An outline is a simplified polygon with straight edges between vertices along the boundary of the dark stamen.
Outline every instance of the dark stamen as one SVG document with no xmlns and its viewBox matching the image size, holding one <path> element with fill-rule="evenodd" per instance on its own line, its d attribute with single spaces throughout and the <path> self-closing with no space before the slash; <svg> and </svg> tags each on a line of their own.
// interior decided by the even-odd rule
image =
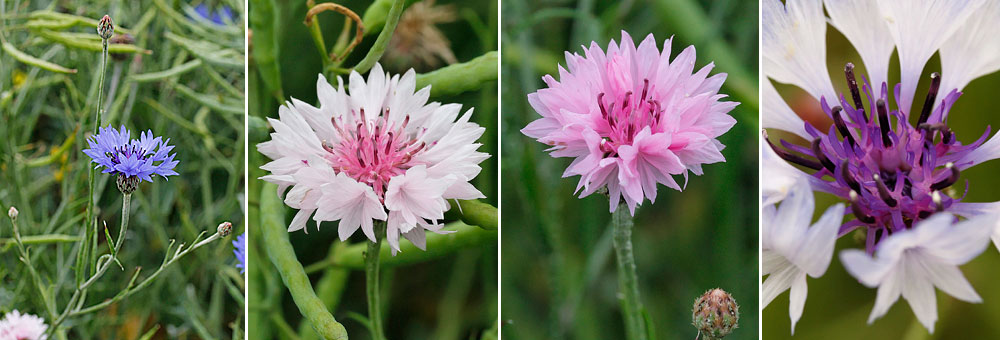
<svg viewBox="0 0 1000 340">
<path fill-rule="evenodd" d="M 649 80 L 648 79 L 644 79 L 644 84 L 642 92 L 640 101 L 645 101 L 647 93 L 649 82 Z"/>
<path fill-rule="evenodd" d="M 772 143 L 767 137 L 765 132 L 765 140 L 774 152 L 781 158 L 789 162 L 801 165 L 805 167 L 810 168 L 816 170 L 820 170 L 824 168 L 823 165 L 816 161 L 811 160 L 800 156 L 789 153 L 784 150 L 779 148 Z"/>
<path fill-rule="evenodd" d="M 950 186 L 954 184 L 958 180 L 959 176 L 959 171 L 951 161 L 946 164 L 946 170 L 950 170 L 950 176 L 938 182 L 934 183 L 931 187 L 931 189 L 936 190 L 941 190 Z"/>
<path fill-rule="evenodd" d="M 848 165 L 848 161 L 845 159 L 840 166 L 840 172 L 841 176 L 852 190 L 857 191 L 861 190 L 860 184 L 854 179 L 849 170 Z"/>
<path fill-rule="evenodd" d="M 854 146 L 856 143 L 841 115 L 842 107 L 836 106 L 831 109 L 831 114 L 833 118 L 835 125 L 842 136 L 848 141 L 850 145 Z"/>
<path fill-rule="evenodd" d="M 878 99 L 876 103 L 878 114 L 882 140 L 884 147 L 892 146 L 892 142 L 889 138 L 890 124 L 888 116 L 888 109 L 886 104 L 883 99 Z"/>
<path fill-rule="evenodd" d="M 918 121 L 918 125 L 927 122 L 931 113 L 932 109 L 938 93 L 941 81 L 939 73 L 936 72 L 931 74 L 931 82 L 929 90 L 920 116 Z"/>
<path fill-rule="evenodd" d="M 821 145 L 821 139 L 817 138 L 812 143 L 812 150 L 814 154 L 821 164 L 833 174 L 835 170 L 835 165 L 830 159 L 826 157 L 822 150 Z"/>
<path fill-rule="evenodd" d="M 868 119 L 868 117 L 863 106 L 863 103 L 861 98 L 859 89 L 854 73 L 853 74 L 854 67 L 853 63 L 847 63 L 845 67 L 845 74 L 852 97 L 855 105 L 855 109 L 860 110 L 866 122 Z"/>
<path fill-rule="evenodd" d="M 608 119 L 608 113 L 604 105 L 603 98 L 605 94 L 604 93 L 600 93 L 597 97 L 598 104 L 602 114 L 602 118 L 606 120 Z"/>
<path fill-rule="evenodd" d="M 860 198 L 857 192 L 852 190 L 849 195 L 851 203 L 852 212 L 856 217 L 860 221 L 867 224 L 871 224 L 875 223 L 875 218 L 866 214 L 861 210 L 860 203 Z"/>
<path fill-rule="evenodd" d="M 885 203 L 891 207 L 895 207 L 898 203 L 891 195 L 890 191 L 886 186 L 881 180 L 878 174 L 874 174 L 873 179 L 876 183 L 878 191 L 880 197 Z"/>
</svg>

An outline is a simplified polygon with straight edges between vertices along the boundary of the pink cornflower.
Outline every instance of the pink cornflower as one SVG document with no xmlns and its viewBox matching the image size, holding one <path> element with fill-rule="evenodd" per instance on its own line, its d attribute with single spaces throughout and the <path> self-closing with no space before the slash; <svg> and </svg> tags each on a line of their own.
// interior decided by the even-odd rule
<svg viewBox="0 0 1000 340">
<path fill-rule="evenodd" d="M 574 157 L 574 161 L 564 172 L 563 177 L 581 175 L 577 190 L 582 198 L 606 187 L 612 213 L 623 197 L 631 214 L 646 198 L 655 203 L 657 182 L 679 191 L 683 189 L 671 176 L 683 175 L 686 182 L 689 171 L 697 175 L 703 174 L 702 165 L 726 161 L 721 151 L 725 146 L 715 139 L 731 128 L 737 121 L 727 114 L 738 102 L 719 101 L 727 96 L 718 92 L 726 77 L 725 73 L 708 76 L 713 66 L 712 62 L 694 73 L 695 48 L 691 45 L 670 62 L 671 39 L 666 40 L 661 54 L 651 33 L 636 47 L 628 33 L 623 31 L 620 46 L 612 39 L 605 53 L 595 41 L 584 50 L 585 55 L 565 53 L 568 70 L 559 65 L 559 81 L 548 75 L 542 78 L 548 86 L 528 95 L 529 103 L 542 117 L 520 130 L 526 135 L 552 147 L 547 150 L 554 157 Z"/>
<path fill-rule="evenodd" d="M 279 186 L 279 195 L 292 186 L 285 198 L 286 205 L 299 210 L 288 229 L 292 231 L 303 229 L 310 215 L 319 224 L 324 221 L 339 221 L 339 238 L 345 240 L 360 228 L 370 240 L 376 241 L 373 225 L 375 220 L 387 221 L 387 240 L 395 251 L 399 250 L 398 240 L 400 233 L 420 248 L 425 246 L 424 230 L 442 232 L 439 222 L 449 208 L 448 199 L 472 199 L 485 197 L 470 182 L 481 170 L 479 164 L 489 156 L 476 150 L 482 144 L 474 143 L 486 130 L 469 120 L 472 108 L 460 116 L 461 104 L 428 103 L 430 86 L 415 91 L 415 74 L 412 69 L 403 75 L 389 76 L 377 63 L 366 80 L 356 72 L 351 73 L 346 91 L 341 78 L 336 89 L 320 74 L 317 83 L 319 109 L 294 98 L 279 108 L 279 119 L 268 119 L 275 130 L 270 141 L 258 144 L 258 150 L 273 160 L 261 167 L 271 173 L 261 178 Z"/>
<path fill-rule="evenodd" d="M 0 319 L 0 340 L 44 340 L 48 338 L 45 334 L 48 327 L 42 318 L 29 314 L 21 314 L 18 310 L 13 310 L 7 313 L 3 319 Z"/>
</svg>

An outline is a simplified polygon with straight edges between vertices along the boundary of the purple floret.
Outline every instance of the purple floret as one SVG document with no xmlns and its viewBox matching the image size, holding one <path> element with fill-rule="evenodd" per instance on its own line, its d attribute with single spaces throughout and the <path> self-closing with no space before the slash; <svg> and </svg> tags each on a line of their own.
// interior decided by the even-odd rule
<svg viewBox="0 0 1000 340">
<path fill-rule="evenodd" d="M 151 131 L 142 132 L 139 139 L 130 139 L 130 133 L 123 125 L 119 130 L 110 127 L 100 128 L 98 134 L 89 138 L 88 143 L 90 148 L 82 151 L 97 164 L 95 168 L 103 168 L 102 172 L 127 177 L 136 177 L 143 180 L 152 182 L 152 175 L 157 175 L 165 177 L 179 174 L 173 170 L 178 163 L 174 158 L 175 154 L 170 153 L 174 147 L 168 144 L 170 139 L 164 140 L 160 137 L 153 137 Z"/>
</svg>

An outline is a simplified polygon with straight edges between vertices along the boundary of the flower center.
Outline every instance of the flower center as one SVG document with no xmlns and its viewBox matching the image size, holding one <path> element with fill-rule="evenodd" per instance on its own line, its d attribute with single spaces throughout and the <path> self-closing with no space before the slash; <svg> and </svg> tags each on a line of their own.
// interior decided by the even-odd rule
<svg viewBox="0 0 1000 340">
<path fill-rule="evenodd" d="M 146 154 L 146 151 L 137 144 L 131 143 L 130 144 L 117 146 L 112 149 L 113 152 L 106 152 L 106 156 L 110 157 L 113 163 L 121 163 L 120 158 L 125 159 L 136 157 L 142 157 L 147 159 L 153 155 L 151 154 Z"/>
<path fill-rule="evenodd" d="M 606 125 L 598 127 L 597 132 L 602 136 L 601 149 L 607 156 L 615 155 L 619 146 L 626 145 L 631 145 L 636 134 L 646 127 L 650 127 L 655 133 L 661 119 L 663 110 L 659 101 L 648 97 L 649 89 L 649 80 L 644 78 L 642 92 L 638 94 L 631 91 L 623 93 L 619 91 L 612 91 L 612 97 L 607 96 L 605 92 L 599 93 L 597 97 L 597 101 L 604 121 Z M 614 92 L 619 92 L 616 96 Z"/>
<path fill-rule="evenodd" d="M 786 161 L 814 170 L 813 176 L 824 181 L 827 186 L 819 189 L 835 194 L 850 202 L 856 221 L 848 222 L 841 230 L 842 235 L 853 226 L 868 226 L 868 249 L 872 252 L 876 243 L 891 233 L 909 228 L 917 222 L 962 200 L 940 193 L 959 181 L 959 168 L 954 162 L 983 143 L 989 131 L 979 140 L 970 145 L 963 146 L 944 122 L 950 108 L 962 93 L 952 90 L 934 110 L 940 85 L 940 75 L 933 73 L 929 91 L 916 124 L 911 124 L 907 113 L 898 110 L 890 111 L 886 101 L 888 92 L 887 85 L 883 83 L 880 95 L 876 100 L 867 82 L 863 89 L 868 98 L 868 107 L 874 114 L 867 114 L 853 71 L 853 65 L 848 62 L 845 72 L 854 106 L 841 95 L 840 106 L 828 107 L 825 98 L 821 99 L 823 109 L 834 122 L 826 134 L 806 122 L 806 131 L 814 138 L 809 148 L 781 141 L 784 149 L 768 142 L 773 150 Z M 875 235 L 881 230 L 881 237 Z"/>
<path fill-rule="evenodd" d="M 361 109 L 355 126 L 349 127 L 345 126 L 343 117 L 332 118 L 331 122 L 342 138 L 337 145 L 333 145 L 324 140 L 323 147 L 330 153 L 326 158 L 337 173 L 342 172 L 359 182 L 371 186 L 379 197 L 383 198 L 386 187 L 391 178 L 402 174 L 412 166 L 411 162 L 414 155 L 425 148 L 425 143 L 419 140 L 427 128 L 422 128 L 414 135 L 406 132 L 410 117 L 406 116 L 401 124 L 396 124 L 388 119 L 388 108 L 385 113 L 370 121 L 366 117 L 363 109 Z"/>
</svg>

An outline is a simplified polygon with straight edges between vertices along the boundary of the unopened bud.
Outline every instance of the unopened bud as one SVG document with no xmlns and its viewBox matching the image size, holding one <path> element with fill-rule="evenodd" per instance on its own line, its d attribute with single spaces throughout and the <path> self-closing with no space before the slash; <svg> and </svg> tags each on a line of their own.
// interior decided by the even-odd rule
<svg viewBox="0 0 1000 340">
<path fill-rule="evenodd" d="M 721 339 L 738 327 L 739 313 L 739 306 L 730 294 L 720 289 L 716 288 L 708 291 L 695 300 L 693 307 L 692 322 L 704 339 L 711 340 L 716 340 Z"/>
<path fill-rule="evenodd" d="M 106 40 L 112 37 L 114 32 L 114 26 L 112 20 L 109 15 L 104 15 L 100 20 L 98 24 L 97 31 L 98 35 L 104 40 Z"/>
<path fill-rule="evenodd" d="M 119 175 L 116 182 L 118 189 L 124 194 L 130 194 L 136 190 L 139 184 L 140 180 L 139 176 L 131 176 Z"/>
<path fill-rule="evenodd" d="M 18 216 L 19 212 L 15 207 L 11 206 L 8 211 L 8 217 L 13 220 L 17 220 L 16 219 Z"/>
<path fill-rule="evenodd" d="M 135 41 L 133 37 L 129 34 L 125 33 L 125 34 L 114 35 L 109 41 L 110 45 L 121 44 L 126 45 L 133 44 Z M 113 60 L 118 61 L 125 61 L 130 54 L 126 53 L 109 53 Z"/>
<path fill-rule="evenodd" d="M 231 223 L 227 221 L 220 224 L 217 229 L 217 233 L 222 234 L 220 235 L 224 237 L 229 235 L 232 231 L 232 225 Z"/>
</svg>

